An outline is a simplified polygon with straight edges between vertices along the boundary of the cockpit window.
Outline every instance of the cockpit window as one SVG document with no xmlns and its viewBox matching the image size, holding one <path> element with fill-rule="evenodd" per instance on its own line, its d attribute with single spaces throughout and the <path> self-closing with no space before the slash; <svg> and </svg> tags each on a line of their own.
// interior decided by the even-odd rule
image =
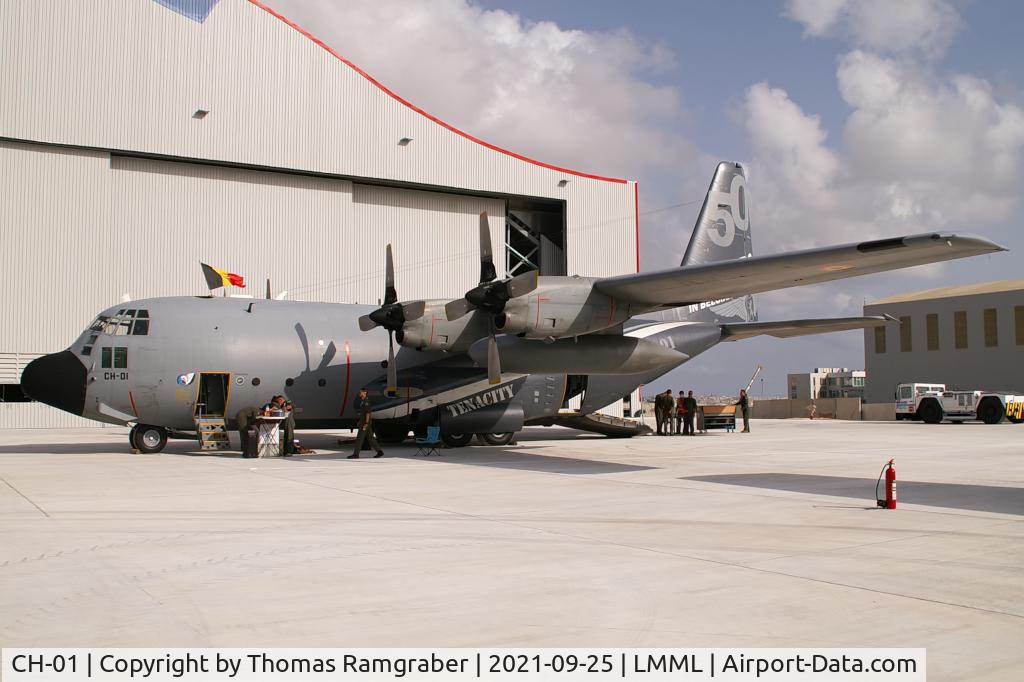
<svg viewBox="0 0 1024 682">
<path fill-rule="evenodd" d="M 134 335 L 148 335 L 149 329 L 149 315 L 147 309 L 121 309 L 111 318 L 99 318 L 94 325 L 99 324 L 102 328 L 102 333 L 115 336 Z"/>
</svg>

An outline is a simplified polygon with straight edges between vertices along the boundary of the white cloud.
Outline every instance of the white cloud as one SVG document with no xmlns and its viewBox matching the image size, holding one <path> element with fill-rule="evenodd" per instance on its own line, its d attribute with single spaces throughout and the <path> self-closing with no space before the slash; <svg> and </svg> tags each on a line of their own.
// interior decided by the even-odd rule
<svg viewBox="0 0 1024 682">
<path fill-rule="evenodd" d="M 631 177 L 674 167 L 694 154 L 692 148 L 676 130 L 683 112 L 676 88 L 653 85 L 643 75 L 671 66 L 671 54 L 665 47 L 644 45 L 626 30 L 598 33 L 563 29 L 551 22 L 529 23 L 509 11 L 480 9 L 463 0 L 439 0 L 425 4 L 400 0 L 349 0 L 341 4 L 332 0 L 271 0 L 274 8 L 301 25 L 403 98 L 475 136 L 546 162 L 595 173 Z"/>
<path fill-rule="evenodd" d="M 906 65 L 856 50 L 841 59 L 837 74 L 841 95 L 854 109 L 845 126 L 844 137 L 851 175 L 887 186 L 894 199 L 894 213 L 912 214 L 938 224 L 1006 220 L 1016 202 L 1024 158 L 1024 109 L 997 101 L 987 81 L 975 77 L 960 75 L 938 80 Z"/>
<path fill-rule="evenodd" d="M 998 101 L 986 80 L 960 75 L 940 79 L 911 64 L 856 50 L 842 57 L 836 74 L 841 95 L 854 110 L 846 121 L 841 146 L 833 151 L 818 117 L 808 114 L 783 91 L 758 82 L 748 90 L 745 105 L 747 131 L 752 143 L 752 164 L 758 183 L 750 182 L 754 218 L 758 220 L 759 232 L 771 237 L 772 250 L 939 229 L 973 232 L 976 225 L 1007 222 L 1019 206 L 1017 189 L 1024 178 L 1024 109 Z"/>
<path fill-rule="evenodd" d="M 806 206 L 820 206 L 835 178 L 839 164 L 835 154 L 825 146 L 826 134 L 818 117 L 806 114 L 792 101 L 784 90 L 773 88 L 762 82 L 749 87 L 746 103 L 746 126 L 757 155 L 773 159 L 773 172 L 784 184 L 801 190 L 792 199 Z"/>
<path fill-rule="evenodd" d="M 869 48 L 875 51 L 893 53 L 912 51 L 931 56 L 941 55 L 949 47 L 960 25 L 960 16 L 952 5 L 946 0 L 788 0 L 786 14 L 804 26 L 806 35 L 814 37 L 836 37 L 844 39 L 856 46 Z"/>
</svg>

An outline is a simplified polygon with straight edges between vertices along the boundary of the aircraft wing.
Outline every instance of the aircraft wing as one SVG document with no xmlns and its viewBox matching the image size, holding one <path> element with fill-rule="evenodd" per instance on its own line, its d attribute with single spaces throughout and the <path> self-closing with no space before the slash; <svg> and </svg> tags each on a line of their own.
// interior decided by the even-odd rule
<svg viewBox="0 0 1024 682">
<path fill-rule="evenodd" d="M 912 266 L 1007 250 L 986 239 L 972 235 L 931 233 L 727 261 L 598 279 L 594 285 L 597 290 L 620 300 L 655 306 L 679 306 L 828 281 Z"/>
<path fill-rule="evenodd" d="M 722 325 L 722 341 L 733 341 L 745 339 L 764 334 L 779 338 L 785 338 L 815 334 L 883 326 L 887 324 L 898 324 L 898 320 L 888 315 L 880 316 L 792 320 L 787 321 L 740 323 Z"/>
</svg>

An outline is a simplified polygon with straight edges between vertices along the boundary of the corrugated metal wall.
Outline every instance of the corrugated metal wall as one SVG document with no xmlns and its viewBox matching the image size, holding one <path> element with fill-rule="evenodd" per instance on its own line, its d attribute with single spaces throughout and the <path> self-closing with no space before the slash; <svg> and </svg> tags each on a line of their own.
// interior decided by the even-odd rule
<svg viewBox="0 0 1024 682">
<path fill-rule="evenodd" d="M 494 193 L 553 198 L 569 202 L 570 273 L 599 275 L 625 272 L 635 267 L 634 183 L 598 180 L 538 165 L 484 146 L 443 126 L 402 103 L 288 24 L 247 0 L 220 0 L 204 23 L 194 22 L 150 0 L 121 0 L 98 3 L 68 3 L 61 0 L 11 0 L 0 5 L 0 137 L 240 163 Z M 596 231 L 605 231 L 615 242 L 598 248 L 581 248 Z M 199 108 L 210 112 L 204 119 L 192 118 Z M 398 145 L 400 138 L 412 138 L 407 146 Z"/>
<path fill-rule="evenodd" d="M 250 292 L 261 296 L 266 276 L 296 299 L 374 302 L 382 295 L 384 244 L 394 241 L 399 293 L 403 298 L 458 296 L 477 281 L 477 213 L 488 210 L 495 248 L 504 242 L 504 199 L 459 195 L 459 191 L 565 200 L 569 274 L 608 275 L 632 271 L 636 261 L 634 183 L 596 179 L 535 164 L 485 146 L 447 128 L 402 103 L 285 22 L 246 0 L 221 0 L 201 24 L 148 0 L 71 3 L 60 0 L 9 0 L 0 5 L 0 139 L 0 173 L 5 199 L 0 221 L 8 286 L 1 296 L 8 321 L 0 330 L 0 353 L 40 353 L 63 349 L 97 312 L 121 299 L 205 292 L 198 260 L 248 276 Z M 4 417 L 24 405 L 5 405 L 0 425 L 58 425 L 61 419 Z M 217 163 L 242 164 L 298 173 L 231 168 Z M 389 184 L 445 188 L 438 192 L 379 186 Z M 198 108 L 210 111 L 204 119 L 192 118 Z M 158 155 L 200 161 L 155 160 Z M 311 172 L 348 178 L 315 177 Z"/>
</svg>

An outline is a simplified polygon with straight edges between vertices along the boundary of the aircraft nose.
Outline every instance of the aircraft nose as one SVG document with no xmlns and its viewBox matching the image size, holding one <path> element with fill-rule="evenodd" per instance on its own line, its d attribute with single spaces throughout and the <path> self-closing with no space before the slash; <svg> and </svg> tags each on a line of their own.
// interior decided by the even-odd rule
<svg viewBox="0 0 1024 682">
<path fill-rule="evenodd" d="M 22 372 L 21 387 L 28 396 L 38 401 L 68 412 L 81 416 L 84 411 L 87 380 L 87 369 L 71 351 L 66 350 L 59 353 L 45 355 L 30 362 Z"/>
</svg>

